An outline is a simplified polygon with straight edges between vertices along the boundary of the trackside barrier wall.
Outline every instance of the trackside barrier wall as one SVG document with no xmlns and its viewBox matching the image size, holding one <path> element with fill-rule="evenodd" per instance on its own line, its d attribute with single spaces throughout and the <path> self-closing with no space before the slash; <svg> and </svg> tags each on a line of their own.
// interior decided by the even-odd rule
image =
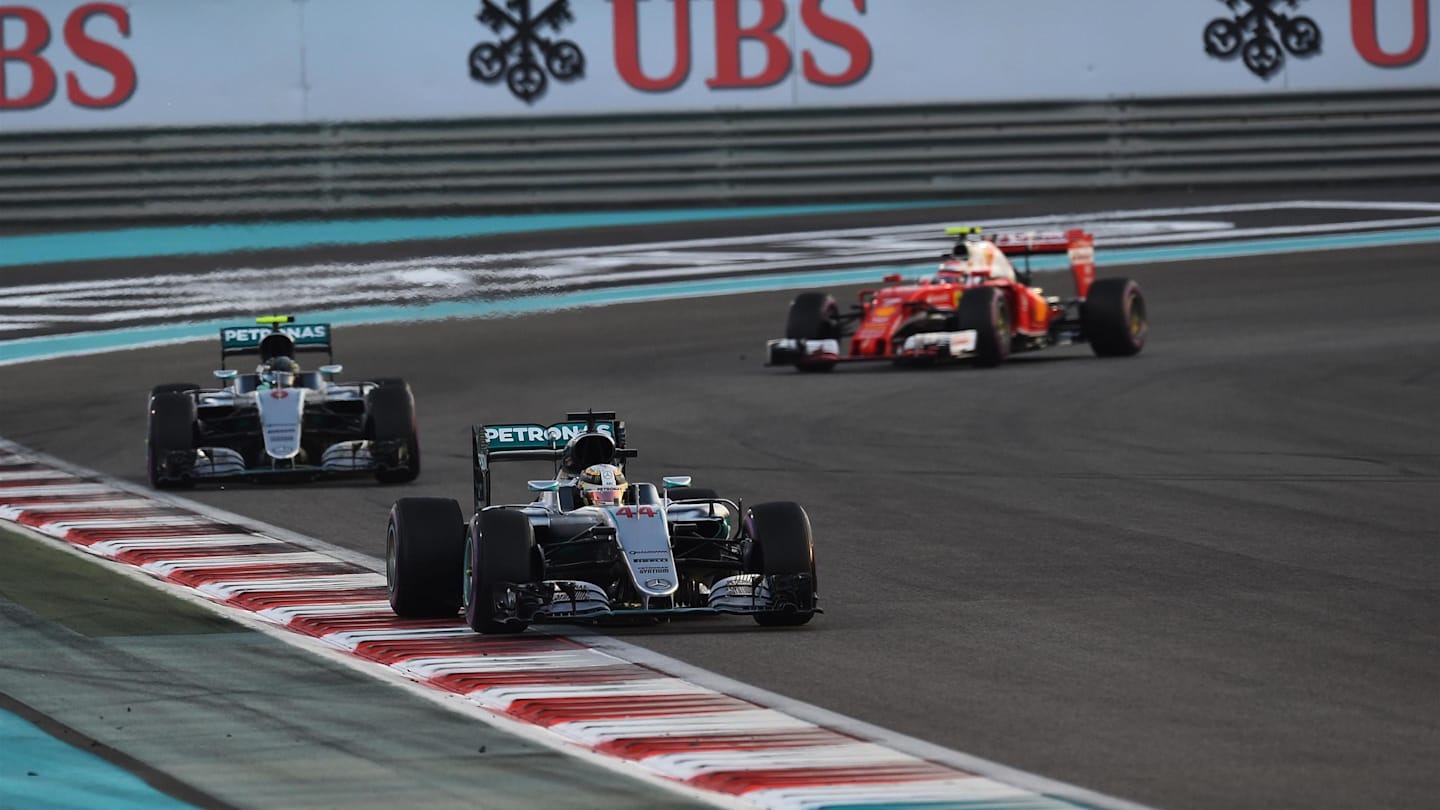
<svg viewBox="0 0 1440 810">
<path fill-rule="evenodd" d="M 451 212 L 800 201 L 939 198 L 988 192 L 1159 186 L 1244 185 L 1434 177 L 1440 162 L 1440 0 L 545 0 L 247 0 L 243 3 L 130 0 L 12 0 L 0 3 L 0 226 L 62 220 L 124 220 L 431 211 Z"/>
<path fill-rule="evenodd" d="M 1440 90 L 1043 104 L 917 105 L 839 109 L 435 120 L 394 123 L 15 133 L 0 133 L 0 223 L 402 212 L 472 212 L 607 207 L 894 199 L 938 199 L 982 193 L 1072 189 L 1228 186 L 1440 178 Z"/>
</svg>

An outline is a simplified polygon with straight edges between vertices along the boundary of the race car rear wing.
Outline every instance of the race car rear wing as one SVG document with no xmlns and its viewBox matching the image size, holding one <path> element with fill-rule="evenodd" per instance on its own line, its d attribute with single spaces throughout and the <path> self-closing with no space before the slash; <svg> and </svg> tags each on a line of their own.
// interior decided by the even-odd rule
<svg viewBox="0 0 1440 810">
<path fill-rule="evenodd" d="M 535 423 L 472 425 L 472 479 L 476 512 L 491 504 L 491 463 L 502 461 L 551 461 L 557 476 L 564 470 L 573 474 L 594 463 L 614 463 L 623 468 L 626 460 L 638 456 L 637 450 L 626 447 L 625 423 L 613 412 L 586 411 L 566 414 L 566 421 L 546 426 Z"/>
<path fill-rule="evenodd" d="M 295 352 L 325 352 L 333 363 L 333 350 L 330 325 L 325 323 L 295 324 L 293 316 L 267 316 L 256 319 L 256 325 L 247 325 L 230 326 L 220 329 L 221 347 L 221 368 L 226 366 L 226 358 L 237 355 L 262 354 L 267 350 L 267 340 L 276 335 L 283 335 L 289 341 L 281 339 L 280 343 L 288 343 L 289 349 Z"/>
<path fill-rule="evenodd" d="M 1095 269 L 1094 235 L 1082 229 L 1067 230 L 998 232 L 989 238 L 1008 258 L 1025 257 L 1025 271 L 1028 277 L 1029 267 L 1028 258 L 1033 255 L 1068 254 L 1078 297 L 1085 298 L 1094 279 Z M 956 227 L 946 229 L 946 234 L 964 239 L 981 235 L 984 229 L 976 227 Z"/>
</svg>

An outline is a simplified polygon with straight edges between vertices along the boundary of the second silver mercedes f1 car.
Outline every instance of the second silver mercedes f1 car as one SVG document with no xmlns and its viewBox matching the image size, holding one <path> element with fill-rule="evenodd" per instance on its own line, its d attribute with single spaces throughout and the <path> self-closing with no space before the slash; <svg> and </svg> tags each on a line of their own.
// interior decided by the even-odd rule
<svg viewBox="0 0 1440 810">
<path fill-rule="evenodd" d="M 243 325 L 221 329 L 221 368 L 215 372 L 216 388 L 183 382 L 155 386 L 149 400 L 147 463 L 149 482 L 157 488 L 187 487 L 204 480 L 371 475 L 383 483 L 409 482 L 420 474 L 420 457 L 413 394 L 401 378 L 348 382 L 335 381 L 343 366 L 334 363 L 329 324 L 295 324 L 289 315 L 256 319 L 259 326 Z M 325 352 L 331 361 L 312 371 L 302 370 L 295 358 L 302 352 Z M 249 374 L 227 368 L 228 357 L 259 354 L 259 366 Z"/>
</svg>

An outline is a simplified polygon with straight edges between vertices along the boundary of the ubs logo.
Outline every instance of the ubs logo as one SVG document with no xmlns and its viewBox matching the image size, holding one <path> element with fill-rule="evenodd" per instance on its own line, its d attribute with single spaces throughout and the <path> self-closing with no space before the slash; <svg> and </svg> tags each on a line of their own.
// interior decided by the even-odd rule
<svg viewBox="0 0 1440 810">
<path fill-rule="evenodd" d="M 1232 19 L 1222 17 L 1213 20 L 1206 26 L 1204 34 L 1206 52 L 1213 58 L 1228 60 L 1240 55 L 1247 68 L 1262 79 L 1267 79 L 1284 66 L 1286 52 L 1298 57 L 1308 57 L 1318 52 L 1321 46 L 1321 32 L 1316 22 L 1306 15 L 1290 16 L 1274 9 L 1282 0 L 1222 0 L 1236 16 Z M 1285 4 L 1297 11 L 1303 0 L 1283 0 Z M 1246 6 L 1249 10 L 1241 13 Z"/>
<path fill-rule="evenodd" d="M 503 8 L 493 0 L 483 0 L 477 20 L 501 38 L 497 41 L 479 43 L 469 54 L 469 68 L 472 79 L 492 85 L 504 80 L 511 93 L 529 105 L 546 93 L 549 75 L 560 81 L 571 81 L 584 75 L 585 57 L 577 44 L 569 40 L 548 38 L 539 31 L 543 26 L 557 34 L 574 19 L 569 0 L 553 0 L 539 14 L 532 14 L 532 0 L 505 0 Z"/>
</svg>

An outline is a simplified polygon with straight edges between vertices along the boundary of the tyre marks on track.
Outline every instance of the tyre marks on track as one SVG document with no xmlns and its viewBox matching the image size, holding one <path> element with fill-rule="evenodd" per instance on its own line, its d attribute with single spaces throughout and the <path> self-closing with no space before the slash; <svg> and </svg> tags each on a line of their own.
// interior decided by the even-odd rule
<svg viewBox="0 0 1440 810">
<path fill-rule="evenodd" d="M 920 265 L 941 255 L 952 242 L 942 232 L 947 223 L 936 223 L 693 239 L 605 246 L 573 246 L 539 250 L 351 262 L 325 262 L 263 267 L 219 267 L 182 273 L 136 274 L 7 286 L 0 282 L 0 338 L 95 331 L 121 326 L 169 324 L 276 311 L 311 311 L 383 306 L 412 308 L 444 302 L 502 301 L 510 298 L 664 282 L 733 278 L 767 274 Z M 1440 224 L 1440 204 L 1284 201 L 1276 203 L 1143 209 L 984 220 L 985 226 L 1001 230 L 1085 227 L 1093 232 L 1102 248 L 1203 244 L 1217 241 L 1368 232 L 1380 229 L 1417 228 Z M 1309 224 L 1265 225 L 1260 218 L 1279 211 L 1323 219 Z"/>
</svg>

